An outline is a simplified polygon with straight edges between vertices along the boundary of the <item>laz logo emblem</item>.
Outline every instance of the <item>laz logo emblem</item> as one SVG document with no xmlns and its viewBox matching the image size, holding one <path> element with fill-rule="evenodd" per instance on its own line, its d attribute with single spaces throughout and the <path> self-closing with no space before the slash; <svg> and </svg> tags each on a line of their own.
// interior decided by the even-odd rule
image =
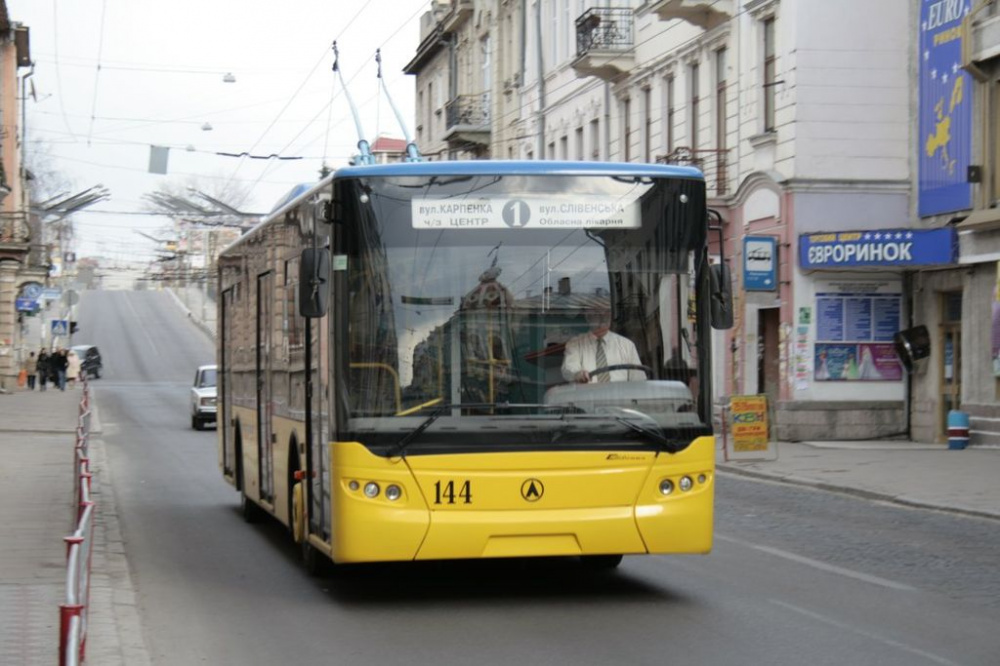
<svg viewBox="0 0 1000 666">
<path fill-rule="evenodd" d="M 472 504 L 471 482 L 467 480 L 457 482 L 450 480 L 446 482 L 438 481 L 434 483 L 435 493 L 435 498 L 434 503 L 437 505 L 446 504 L 453 505 L 459 503 Z M 457 494 L 456 487 L 458 488 Z"/>
</svg>

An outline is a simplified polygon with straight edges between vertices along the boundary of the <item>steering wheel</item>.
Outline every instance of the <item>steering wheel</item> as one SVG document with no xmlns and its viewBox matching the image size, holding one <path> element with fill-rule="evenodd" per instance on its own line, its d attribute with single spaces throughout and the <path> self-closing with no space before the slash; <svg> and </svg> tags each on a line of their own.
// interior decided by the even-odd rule
<svg viewBox="0 0 1000 666">
<path fill-rule="evenodd" d="M 597 368 L 587 373 L 592 377 L 599 374 L 608 373 L 619 370 L 639 370 L 645 372 L 647 380 L 653 376 L 653 372 L 651 368 L 647 366 L 636 364 L 615 364 Z"/>
</svg>

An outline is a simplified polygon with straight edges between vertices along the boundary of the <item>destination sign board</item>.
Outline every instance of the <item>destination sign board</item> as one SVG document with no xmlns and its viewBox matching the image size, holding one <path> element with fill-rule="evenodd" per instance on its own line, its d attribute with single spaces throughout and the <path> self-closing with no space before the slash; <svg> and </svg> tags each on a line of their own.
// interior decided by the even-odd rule
<svg viewBox="0 0 1000 666">
<path fill-rule="evenodd" d="M 635 229 L 641 226 L 638 208 L 634 202 L 602 195 L 544 196 L 529 195 L 517 197 L 437 198 L 421 198 L 411 200 L 412 228 L 417 229 L 443 230 L 506 229 Z"/>
</svg>

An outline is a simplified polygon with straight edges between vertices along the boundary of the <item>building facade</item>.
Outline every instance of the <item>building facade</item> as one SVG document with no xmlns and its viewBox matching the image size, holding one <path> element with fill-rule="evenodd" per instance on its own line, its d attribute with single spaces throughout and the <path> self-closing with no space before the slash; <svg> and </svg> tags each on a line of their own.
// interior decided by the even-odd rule
<svg viewBox="0 0 1000 666">
<path fill-rule="evenodd" d="M 948 411 L 962 406 L 973 416 L 973 441 L 986 441 L 1000 426 L 994 365 L 1000 333 L 997 292 L 1000 227 L 994 216 L 1000 178 L 997 174 L 997 11 L 994 1 L 839 0 L 661 0 L 609 2 L 472 0 L 443 5 L 428 14 L 422 49 L 409 68 L 425 101 L 437 76 L 449 80 L 450 101 L 471 94 L 488 101 L 475 151 L 450 142 L 446 117 L 441 158 L 585 159 L 696 165 L 706 174 L 711 206 L 721 215 L 736 297 L 736 326 L 714 340 L 717 396 L 763 394 L 769 398 L 776 437 L 787 440 L 858 439 L 908 435 L 925 442 L 945 439 Z M 931 357 L 908 371 L 895 352 L 896 333 L 923 324 L 933 333 Z M 418 103 L 418 124 L 437 112 Z M 924 207 L 939 191 L 945 210 Z M 976 348 L 975 361 L 961 362 L 960 351 Z M 453 17 L 464 10 L 468 19 L 458 28 Z"/>
<path fill-rule="evenodd" d="M 11 21 L 5 1 L 0 0 L 0 120 L 3 130 L 0 140 L 0 389 L 7 391 L 15 389 L 21 358 L 23 354 L 22 323 L 26 295 L 40 293 L 48 270 L 39 266 L 44 257 L 44 252 L 33 251 L 33 236 L 21 157 L 20 95 L 22 81 L 19 74 L 30 65 L 29 34 L 27 27 Z"/>
<path fill-rule="evenodd" d="M 914 60 L 920 63 L 916 87 L 918 113 L 913 157 L 918 166 L 915 176 L 914 215 L 922 227 L 950 227 L 957 235 L 958 263 L 944 270 L 918 272 L 913 281 L 914 322 L 927 326 L 931 355 L 913 372 L 913 436 L 927 442 L 944 438 L 949 410 L 960 410 L 970 416 L 970 443 L 1000 445 L 1000 207 L 1000 8 L 994 0 L 964 0 L 954 3 L 922 0 L 914 27 Z"/>
</svg>

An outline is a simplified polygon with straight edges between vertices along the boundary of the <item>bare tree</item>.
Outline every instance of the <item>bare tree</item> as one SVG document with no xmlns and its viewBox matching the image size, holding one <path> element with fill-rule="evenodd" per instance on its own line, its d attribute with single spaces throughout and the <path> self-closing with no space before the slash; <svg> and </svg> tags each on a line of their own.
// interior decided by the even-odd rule
<svg viewBox="0 0 1000 666">
<path fill-rule="evenodd" d="M 74 191 L 74 182 L 55 167 L 55 161 L 51 153 L 51 145 L 43 141 L 35 140 L 30 142 L 30 149 L 24 151 L 24 165 L 30 202 L 37 203 L 51 199 L 60 194 Z"/>
<path fill-rule="evenodd" d="M 182 219 L 201 222 L 206 224 L 221 223 L 225 224 L 252 215 L 242 211 L 250 199 L 251 190 L 249 186 L 220 175 L 218 177 L 208 178 L 189 176 L 185 179 L 168 181 L 155 190 L 144 195 L 144 207 L 147 211 Z"/>
</svg>

